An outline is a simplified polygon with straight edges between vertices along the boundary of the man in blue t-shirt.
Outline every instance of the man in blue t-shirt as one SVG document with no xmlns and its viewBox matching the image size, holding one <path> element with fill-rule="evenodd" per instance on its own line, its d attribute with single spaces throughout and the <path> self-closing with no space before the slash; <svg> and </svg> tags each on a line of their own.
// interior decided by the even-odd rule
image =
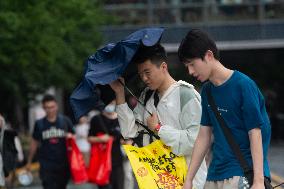
<svg viewBox="0 0 284 189">
<path fill-rule="evenodd" d="M 205 32 L 197 29 L 192 29 L 186 36 L 181 43 L 178 52 L 180 60 L 184 63 L 188 70 L 189 74 L 195 77 L 202 82 L 209 81 L 203 85 L 201 94 L 202 100 L 202 109 L 201 128 L 194 146 L 192 157 L 184 187 L 186 189 L 192 189 L 192 181 L 203 159 L 211 145 L 211 140 L 212 132 L 214 137 L 212 147 L 212 160 L 208 170 L 207 181 L 205 187 L 207 189 L 222 189 L 229 188 L 231 189 L 244 188 L 247 183 L 244 178 L 244 174 L 239 162 L 233 152 L 225 137 L 223 132 L 211 108 L 208 103 L 206 91 L 209 88 L 219 112 L 225 121 L 233 135 L 233 138 L 239 146 L 244 157 L 249 165 L 253 169 L 254 173 L 253 183 L 251 188 L 256 189 L 264 189 L 264 177 L 270 177 L 270 172 L 267 158 L 267 154 L 270 141 L 271 128 L 268 116 L 266 110 L 263 96 L 253 80 L 241 72 L 228 69 L 221 64 L 219 60 L 219 53 L 215 43 Z"/>
<path fill-rule="evenodd" d="M 28 170 L 35 154 L 38 148 L 38 157 L 40 165 L 40 176 L 42 183 L 44 189 L 65 189 L 67 185 L 70 175 L 67 156 L 66 142 L 66 137 L 73 133 L 74 133 L 72 123 L 69 118 L 62 115 L 58 114 L 58 106 L 55 98 L 51 95 L 47 95 L 43 97 L 42 103 L 43 107 L 46 113 L 46 117 L 36 121 L 34 129 L 32 136 L 32 141 L 30 147 L 30 152 L 28 158 L 27 166 Z"/>
</svg>

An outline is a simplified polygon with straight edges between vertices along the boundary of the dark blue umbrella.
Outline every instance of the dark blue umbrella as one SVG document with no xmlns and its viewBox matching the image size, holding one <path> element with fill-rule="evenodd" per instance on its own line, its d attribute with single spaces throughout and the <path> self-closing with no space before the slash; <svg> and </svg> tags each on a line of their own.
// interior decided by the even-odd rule
<svg viewBox="0 0 284 189">
<path fill-rule="evenodd" d="M 86 62 L 83 80 L 81 82 L 73 92 L 70 97 L 70 101 L 75 117 L 77 120 L 82 116 L 89 112 L 92 109 L 102 109 L 107 102 L 103 98 L 110 100 L 114 99 L 114 96 L 109 87 L 105 87 L 102 85 L 106 85 L 119 78 L 124 72 L 140 45 L 148 46 L 152 46 L 156 44 L 160 41 L 164 28 L 145 28 L 137 31 L 131 34 L 123 40 L 116 43 L 109 43 L 104 47 L 100 49 L 94 54 L 89 57 Z"/>
</svg>

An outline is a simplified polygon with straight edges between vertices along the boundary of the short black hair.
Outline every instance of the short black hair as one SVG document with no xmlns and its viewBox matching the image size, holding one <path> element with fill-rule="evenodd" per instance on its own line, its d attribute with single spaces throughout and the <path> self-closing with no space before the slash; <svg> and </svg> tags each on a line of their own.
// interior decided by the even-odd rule
<svg viewBox="0 0 284 189">
<path fill-rule="evenodd" d="M 160 66 L 162 62 L 168 61 L 167 60 L 167 56 L 166 52 L 164 48 L 160 43 L 157 44 L 153 46 L 147 46 L 141 45 L 137 51 L 132 59 L 132 62 L 137 64 L 141 64 L 148 60 L 149 60 L 154 64 L 158 66 Z"/>
<path fill-rule="evenodd" d="M 181 62 L 185 62 L 188 59 L 199 58 L 203 59 L 205 55 L 205 54 L 208 50 L 212 51 L 215 59 L 219 60 L 220 58 L 219 51 L 214 41 L 208 34 L 203 31 L 199 29 L 193 29 L 188 32 L 186 36 L 182 41 L 178 49 L 178 56 Z"/>
<path fill-rule="evenodd" d="M 103 119 L 102 114 L 99 114 L 94 116 L 91 118 L 90 125 L 91 129 L 92 128 L 89 132 L 89 136 L 93 136 L 94 133 L 95 135 L 95 132 L 101 132 L 108 133 L 107 126 Z"/>
<path fill-rule="evenodd" d="M 42 104 L 46 103 L 47 102 L 53 101 L 57 102 L 56 98 L 52 95 L 48 94 L 46 94 L 43 98 L 41 102 L 42 102 Z"/>
</svg>

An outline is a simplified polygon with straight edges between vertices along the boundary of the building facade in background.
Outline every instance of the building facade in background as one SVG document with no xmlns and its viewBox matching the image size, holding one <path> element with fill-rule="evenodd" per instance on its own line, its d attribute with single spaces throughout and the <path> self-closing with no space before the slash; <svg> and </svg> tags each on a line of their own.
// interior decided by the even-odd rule
<svg viewBox="0 0 284 189">
<path fill-rule="evenodd" d="M 119 41 L 132 32 L 145 27 L 158 26 L 166 28 L 161 41 L 168 53 L 171 71 L 173 76 L 177 79 L 182 79 L 192 82 L 196 82 L 186 76 L 185 69 L 181 68 L 179 64 L 174 63 L 178 61 L 176 53 L 179 43 L 189 30 L 193 28 L 200 28 L 209 32 L 216 41 L 217 45 L 221 52 L 222 62 L 226 66 L 243 72 L 251 76 L 257 83 L 266 97 L 266 102 L 272 125 L 272 139 L 279 140 L 284 134 L 284 99 L 279 97 L 284 93 L 284 77 L 283 75 L 284 65 L 281 58 L 284 51 L 284 0 L 106 0 L 104 7 L 108 14 L 114 16 L 115 20 L 115 24 L 106 26 L 101 29 L 105 39 L 105 43 Z M 198 87 L 198 82 L 194 84 Z"/>
</svg>

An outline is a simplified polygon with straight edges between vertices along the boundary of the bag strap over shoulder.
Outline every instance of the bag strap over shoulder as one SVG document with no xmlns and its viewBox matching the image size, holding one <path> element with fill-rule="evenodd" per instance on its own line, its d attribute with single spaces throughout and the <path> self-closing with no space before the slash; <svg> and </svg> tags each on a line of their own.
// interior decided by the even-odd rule
<svg viewBox="0 0 284 189">
<path fill-rule="evenodd" d="M 209 104 L 217 119 L 226 139 L 234 154 L 238 160 L 243 170 L 245 175 L 252 171 L 251 170 L 251 169 L 243 155 L 238 144 L 237 143 L 234 139 L 234 137 L 226 123 L 224 119 L 220 114 L 217 109 L 215 102 L 211 93 L 211 89 L 209 84 L 205 89 L 206 91 L 208 101 L 208 105 Z"/>
<path fill-rule="evenodd" d="M 147 90 L 145 95 L 144 102 L 144 106 L 146 106 L 146 104 L 151 97 L 154 92 L 154 90 L 149 90 L 151 89 Z"/>
<path fill-rule="evenodd" d="M 61 127 L 63 124 L 63 128 L 66 133 L 68 132 L 68 126 L 66 120 L 66 119 L 63 115 L 59 114 L 58 113 L 57 120 L 58 118 L 58 123 Z"/>
<path fill-rule="evenodd" d="M 44 119 L 46 118 L 41 118 L 43 119 L 38 120 L 37 124 L 38 124 L 39 129 L 43 129 L 44 127 Z"/>
<path fill-rule="evenodd" d="M 193 93 L 189 87 L 184 85 L 180 85 L 180 103 L 181 105 L 180 110 L 182 111 L 183 108 L 189 100 L 196 97 L 196 95 L 193 90 Z M 158 100 L 156 91 L 150 89 L 146 91 L 144 101 L 143 100 L 144 104 L 145 107 L 147 102 L 148 102 L 154 92 L 154 103 L 155 107 L 157 106 L 159 99 Z M 152 142 L 152 137 L 156 137 L 154 138 L 159 139 L 161 138 L 152 131 L 145 125 L 139 121 L 137 120 L 136 119 L 136 123 L 141 126 L 146 130 L 147 130 L 151 140 Z M 142 135 L 145 134 L 147 133 L 142 133 Z M 141 138 L 141 134 L 139 134 L 140 136 Z M 198 99 L 199 101 L 199 98 Z"/>
<path fill-rule="evenodd" d="M 58 123 L 61 127 L 63 124 L 63 128 L 65 132 L 68 132 L 68 127 L 67 123 L 65 119 L 66 119 L 63 115 L 59 114 L 58 113 L 57 118 Z M 47 117 L 43 118 L 37 121 L 37 124 L 40 130 L 41 130 L 41 132 L 44 127 L 45 122 L 46 118 Z"/>
<path fill-rule="evenodd" d="M 182 110 L 185 105 L 186 105 L 189 100 L 196 97 L 200 102 L 200 98 L 198 98 L 194 92 L 195 91 L 190 91 L 195 89 L 192 89 L 185 85 L 180 85 L 180 106 L 181 104 L 180 109 Z M 152 95 L 155 91 L 148 89 L 150 90 L 147 90 L 145 95 L 144 102 L 144 106 L 146 106 L 146 104 L 151 97 Z"/>
<path fill-rule="evenodd" d="M 206 92 L 208 101 L 208 105 L 209 104 L 217 119 L 226 139 L 234 154 L 239 162 L 241 167 L 243 170 L 244 174 L 248 181 L 251 186 L 253 182 L 253 171 L 251 167 L 249 165 L 244 157 L 243 153 L 241 151 L 239 146 L 235 140 L 233 134 L 232 134 L 230 129 L 226 123 L 224 119 L 218 111 L 213 97 L 211 91 L 211 86 L 209 85 L 205 88 Z M 275 188 L 283 184 L 282 182 L 280 185 L 273 187 L 272 186 L 270 183 L 270 179 L 266 177 L 264 177 L 264 181 L 265 189 L 270 189 Z"/>
<path fill-rule="evenodd" d="M 147 132 L 145 132 L 139 133 L 137 137 L 136 136 L 137 140 L 141 140 L 137 138 L 142 138 L 140 137 L 144 135 L 142 134 L 148 134 L 150 136 L 150 140 L 152 140 L 149 142 L 153 141 L 152 138 L 155 137 L 156 139 L 160 139 L 161 138 L 152 131 L 145 125 L 140 121 L 139 120 L 135 120 L 136 124 L 137 124 L 143 127 Z M 150 90 L 150 89 L 146 91 L 143 103 L 145 107 L 146 105 L 147 101 L 148 102 L 154 92 L 155 94 L 157 93 L 153 90 Z M 138 143 L 137 144 L 139 143 L 138 147 L 139 146 L 141 142 L 136 142 Z M 154 103 L 156 104 L 159 102 Z"/>
</svg>

